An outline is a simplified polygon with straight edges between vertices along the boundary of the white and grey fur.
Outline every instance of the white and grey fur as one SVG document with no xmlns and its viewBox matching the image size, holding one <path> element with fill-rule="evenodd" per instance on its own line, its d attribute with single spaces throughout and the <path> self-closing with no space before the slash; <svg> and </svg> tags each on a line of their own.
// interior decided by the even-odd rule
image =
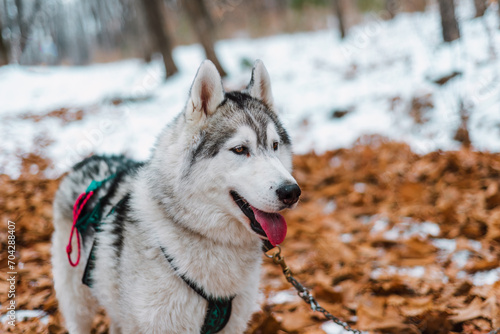
<svg viewBox="0 0 500 334">
<path fill-rule="evenodd" d="M 53 268 L 55 287 L 60 309 L 70 333 L 90 333 L 93 317 L 99 305 L 104 307 L 111 320 L 111 333 L 200 333 L 208 304 L 179 277 L 163 255 L 160 247 L 165 247 L 180 272 L 200 286 L 209 294 L 222 297 L 235 296 L 230 321 L 221 333 L 243 333 L 251 314 L 258 309 L 257 299 L 261 260 L 261 239 L 250 227 L 249 220 L 230 195 L 230 191 L 235 191 L 255 207 L 265 212 L 276 212 L 295 205 L 284 205 L 275 192 L 284 184 L 297 184 L 291 175 L 291 145 L 289 137 L 279 120 L 274 105 L 268 73 L 261 61 L 256 61 L 249 86 L 242 92 L 224 92 L 220 76 L 211 61 L 203 61 L 193 83 L 185 109 L 160 135 L 150 161 L 139 163 L 120 156 L 111 157 L 93 156 L 76 165 L 61 184 L 54 201 Z M 78 267 L 70 267 L 65 250 L 72 223 L 72 209 L 77 196 L 85 190 L 92 180 L 101 180 L 118 171 L 117 175 L 94 195 L 86 207 L 91 208 L 99 198 L 105 196 L 103 215 L 124 198 L 112 214 L 102 219 L 102 231 L 94 233 L 91 229 L 83 237 L 82 257 Z M 96 257 L 92 288 L 82 284 L 82 276 L 93 239 L 96 243 Z M 230 150 L 241 145 L 248 147 L 248 154 L 239 155 Z M 77 250 L 75 237 L 73 243 L 73 259 Z"/>
</svg>

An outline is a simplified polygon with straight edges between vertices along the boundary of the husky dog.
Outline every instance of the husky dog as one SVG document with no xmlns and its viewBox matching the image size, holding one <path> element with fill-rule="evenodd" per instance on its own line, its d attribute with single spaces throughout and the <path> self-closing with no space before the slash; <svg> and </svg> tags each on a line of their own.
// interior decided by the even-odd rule
<svg viewBox="0 0 500 334">
<path fill-rule="evenodd" d="M 258 307 L 257 300 L 263 242 L 278 245 L 284 240 L 287 228 L 285 220 L 278 212 L 295 206 L 300 196 L 300 189 L 291 174 L 291 142 L 274 108 L 269 76 L 262 62 L 258 60 L 254 66 L 250 83 L 244 91 L 224 92 L 218 71 L 210 61 L 204 61 L 197 72 L 184 110 L 161 132 L 149 162 L 139 163 L 121 156 L 93 156 L 77 164 L 63 180 L 55 197 L 52 257 L 55 288 L 60 308 L 70 333 L 90 333 L 93 317 L 99 305 L 105 309 L 111 321 L 110 333 L 243 333 L 251 315 Z M 79 194 L 84 193 L 92 181 L 101 182 L 83 207 L 80 217 L 97 212 L 102 212 L 99 220 L 82 229 L 73 239 L 71 259 L 76 259 L 77 241 L 81 234 L 81 261 L 75 266 L 69 265 L 66 247 L 72 229 L 73 207 Z M 229 312 L 221 326 L 210 329 L 211 316 L 220 316 L 219 303 L 230 306 L 222 309 Z"/>
</svg>

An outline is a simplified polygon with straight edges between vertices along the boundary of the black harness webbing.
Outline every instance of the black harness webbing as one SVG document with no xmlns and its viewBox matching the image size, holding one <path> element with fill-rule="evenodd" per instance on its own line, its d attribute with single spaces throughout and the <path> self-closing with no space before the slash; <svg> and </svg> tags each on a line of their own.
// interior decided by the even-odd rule
<svg viewBox="0 0 500 334">
<path fill-rule="evenodd" d="M 207 294 L 204 290 L 191 280 L 184 275 L 180 273 L 177 267 L 173 262 L 173 258 L 166 252 L 165 248 L 160 247 L 165 257 L 178 276 L 192 289 L 199 295 L 208 302 L 207 312 L 206 313 L 204 323 L 201 329 L 201 334 L 214 334 L 220 332 L 227 324 L 231 316 L 232 302 L 235 296 L 233 296 L 226 298 L 216 298 Z"/>
<path fill-rule="evenodd" d="M 112 192 L 109 192 L 98 199 L 91 211 L 89 211 L 84 215 L 78 219 L 76 226 L 81 235 L 85 235 L 87 231 L 90 227 L 94 229 L 94 233 L 98 233 L 100 230 L 100 226 L 102 222 L 103 208 L 103 202 L 107 203 Z M 96 239 L 94 238 L 82 279 L 82 283 L 92 288 L 92 272 L 95 266 L 95 254 L 94 254 L 96 243 Z M 108 182 L 113 180 L 117 182 L 129 171 L 126 169 L 122 169 L 113 174 L 112 174 L 102 181 L 97 181 L 93 180 L 85 192 L 97 191 Z M 126 196 L 110 209 L 106 216 L 107 217 L 114 213 L 115 209 L 125 200 Z"/>
</svg>

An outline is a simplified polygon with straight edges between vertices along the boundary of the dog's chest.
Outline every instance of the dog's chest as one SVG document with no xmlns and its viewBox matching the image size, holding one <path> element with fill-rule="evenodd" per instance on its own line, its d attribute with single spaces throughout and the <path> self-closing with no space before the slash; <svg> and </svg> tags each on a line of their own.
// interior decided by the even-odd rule
<svg viewBox="0 0 500 334">
<path fill-rule="evenodd" d="M 119 265 L 115 271 L 104 263 L 105 259 L 97 260 L 101 263 L 96 268 L 96 275 L 103 277 L 95 287 L 97 298 L 104 297 L 107 293 L 102 291 L 116 291 L 115 296 L 121 301 L 104 307 L 116 309 L 116 305 L 136 305 L 132 308 L 121 308 L 118 313 L 126 321 L 131 318 L 140 323 L 149 318 L 156 327 L 151 332 L 169 332 L 200 333 L 200 329 L 205 320 L 208 303 L 202 298 L 184 281 L 180 277 L 158 247 L 151 242 L 145 244 L 141 233 L 135 233 L 134 237 L 126 235 Z M 236 253 L 213 249 L 209 252 L 193 247 L 190 253 L 176 254 L 173 263 L 179 266 L 179 270 L 208 293 L 215 296 L 235 296 L 229 321 L 221 333 L 238 333 L 240 326 L 246 326 L 237 319 L 245 319 L 255 310 L 260 272 L 261 253 L 258 251 L 240 256 Z M 159 324 L 153 320 L 157 317 L 163 319 Z M 192 256 L 198 253 L 203 256 Z M 150 326 L 146 322 L 143 326 Z M 119 282 L 115 279 L 119 276 Z"/>
</svg>

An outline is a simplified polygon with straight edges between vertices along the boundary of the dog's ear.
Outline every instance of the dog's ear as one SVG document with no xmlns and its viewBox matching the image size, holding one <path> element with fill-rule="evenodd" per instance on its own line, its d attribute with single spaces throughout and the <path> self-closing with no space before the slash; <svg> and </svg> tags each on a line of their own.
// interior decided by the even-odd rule
<svg viewBox="0 0 500 334">
<path fill-rule="evenodd" d="M 190 122 L 196 122 L 207 117 L 212 115 L 216 110 L 219 105 L 224 99 L 224 92 L 220 75 L 215 66 L 210 60 L 204 60 L 200 66 L 191 87 L 190 94 L 186 109 L 186 119 Z"/>
<path fill-rule="evenodd" d="M 261 60 L 256 60 L 253 67 L 251 80 L 247 88 L 247 92 L 253 97 L 260 100 L 265 103 L 268 107 L 273 108 L 273 99 L 270 78 L 266 68 Z"/>
</svg>

